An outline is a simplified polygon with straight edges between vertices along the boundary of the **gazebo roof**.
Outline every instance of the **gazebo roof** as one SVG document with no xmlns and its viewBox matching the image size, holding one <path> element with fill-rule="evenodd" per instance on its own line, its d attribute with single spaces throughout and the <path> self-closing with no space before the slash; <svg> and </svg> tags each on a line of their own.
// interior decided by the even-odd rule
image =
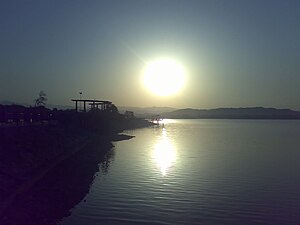
<svg viewBox="0 0 300 225">
<path fill-rule="evenodd" d="M 109 104 L 113 103 L 109 101 L 99 100 L 84 99 L 71 99 L 71 101 L 80 102 L 89 102 L 95 104 L 95 103 L 104 104 Z"/>
</svg>

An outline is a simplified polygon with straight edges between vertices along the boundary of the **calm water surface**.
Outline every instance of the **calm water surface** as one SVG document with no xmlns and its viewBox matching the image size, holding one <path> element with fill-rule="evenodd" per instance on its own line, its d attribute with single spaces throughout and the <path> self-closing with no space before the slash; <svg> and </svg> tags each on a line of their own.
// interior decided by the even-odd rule
<svg viewBox="0 0 300 225">
<path fill-rule="evenodd" d="M 133 139 L 115 143 L 114 158 L 108 170 L 100 170 L 97 174 L 84 201 L 75 206 L 70 216 L 62 219 L 60 225 L 121 224 L 225 224 L 231 225 L 238 224 L 257 224 L 264 225 L 273 224 L 295 225 L 300 224 L 300 121 L 244 120 L 166 120 L 164 126 L 136 130 L 128 133 L 137 137 Z"/>
</svg>

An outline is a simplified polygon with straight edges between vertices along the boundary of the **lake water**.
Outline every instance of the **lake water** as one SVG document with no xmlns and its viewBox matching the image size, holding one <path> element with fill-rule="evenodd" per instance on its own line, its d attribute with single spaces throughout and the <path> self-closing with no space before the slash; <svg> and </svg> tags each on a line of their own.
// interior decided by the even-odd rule
<svg viewBox="0 0 300 225">
<path fill-rule="evenodd" d="M 60 225 L 123 224 L 205 224 L 226 224 L 231 225 L 244 224 L 275 225 L 273 224 L 292 225 L 300 224 L 300 121 L 266 120 L 165 120 L 163 126 L 135 130 L 126 133 L 137 136 L 133 139 L 114 143 L 114 156 L 111 160 L 108 170 L 100 169 L 91 185 L 90 190 L 85 199 L 73 208 L 69 217 L 64 218 L 60 221 Z"/>
</svg>

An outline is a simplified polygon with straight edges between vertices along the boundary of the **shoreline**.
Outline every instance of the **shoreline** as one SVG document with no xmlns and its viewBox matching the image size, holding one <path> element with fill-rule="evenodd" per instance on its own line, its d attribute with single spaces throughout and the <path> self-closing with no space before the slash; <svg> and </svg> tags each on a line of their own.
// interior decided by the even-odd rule
<svg viewBox="0 0 300 225">
<path fill-rule="evenodd" d="M 125 140 L 129 140 L 133 138 L 135 138 L 135 136 L 124 134 L 120 133 L 122 134 L 117 134 L 112 136 L 111 139 L 112 142 L 116 142 Z"/>
<path fill-rule="evenodd" d="M 2 127 L 0 131 L 1 139 L 0 151 L 1 155 L 7 157 L 1 157 L 0 162 L 0 182 L 1 186 L 0 199 L 0 222 L 3 220 L 7 222 L 6 212 L 8 212 L 14 207 L 14 203 L 18 201 L 24 194 L 28 192 L 58 167 L 64 168 L 64 164 L 68 164 L 68 161 L 80 154 L 84 156 L 89 152 L 88 146 L 95 145 L 97 148 L 97 157 L 105 157 L 105 155 L 113 146 L 112 142 L 127 140 L 135 137 L 120 133 L 126 129 L 119 129 L 107 135 L 102 133 L 93 132 L 89 130 L 73 129 L 65 128 L 57 125 L 55 126 L 14 127 Z M 137 123 L 139 126 L 130 125 L 128 129 L 136 129 L 142 127 L 146 127 L 145 124 Z M 78 160 L 76 167 L 84 167 L 84 165 L 80 165 Z M 151 125 L 147 122 L 147 126 Z"/>
</svg>

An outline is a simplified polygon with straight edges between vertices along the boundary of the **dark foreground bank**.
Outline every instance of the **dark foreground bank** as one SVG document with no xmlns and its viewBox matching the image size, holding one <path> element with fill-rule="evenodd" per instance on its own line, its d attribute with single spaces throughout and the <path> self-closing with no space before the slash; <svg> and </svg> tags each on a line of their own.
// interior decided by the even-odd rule
<svg viewBox="0 0 300 225">
<path fill-rule="evenodd" d="M 82 200 L 88 191 L 94 175 L 98 171 L 100 163 L 102 171 L 107 171 L 110 161 L 113 156 L 113 146 L 110 141 L 117 141 L 132 138 L 124 135 L 118 135 L 118 133 L 126 129 L 132 129 L 151 125 L 149 122 L 133 118 L 129 119 L 115 116 L 114 118 L 103 115 L 71 115 L 66 115 L 59 121 L 21 126 L 2 126 L 0 129 L 0 209 L 0 224 L 55 224 L 55 221 L 68 214 L 69 210 L 75 205 Z"/>
<path fill-rule="evenodd" d="M 51 170 L 41 179 L 34 185 L 25 192 L 21 193 L 10 206 L 6 210 L 1 219 L 0 224 L 22 225 L 43 224 L 47 225 L 54 224 L 63 217 L 69 215 L 69 210 L 81 201 L 89 191 L 89 187 L 93 181 L 95 173 L 99 170 L 99 163 L 102 171 L 107 171 L 114 155 L 114 151 L 110 143 L 103 139 L 101 140 L 95 140 L 84 147 L 83 149 L 55 167 Z"/>
</svg>

